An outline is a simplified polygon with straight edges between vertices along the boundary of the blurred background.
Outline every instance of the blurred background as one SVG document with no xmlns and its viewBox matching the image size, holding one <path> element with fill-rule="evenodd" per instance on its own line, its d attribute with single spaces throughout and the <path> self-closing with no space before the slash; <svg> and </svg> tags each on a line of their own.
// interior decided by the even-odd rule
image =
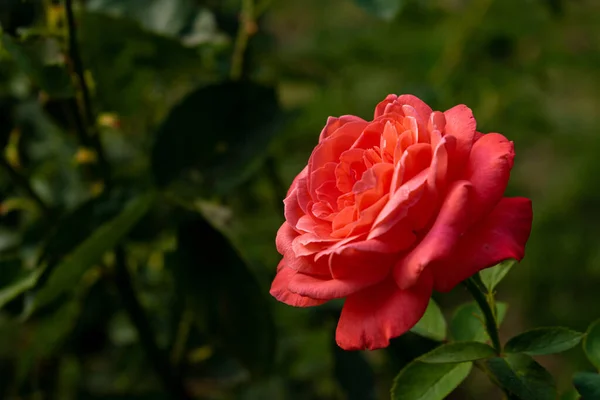
<svg viewBox="0 0 600 400">
<path fill-rule="evenodd" d="M 532 327 L 562 325 L 581 331 L 600 316 L 600 161 L 600 3 L 596 0 L 307 0 L 0 0 L 0 147 L 0 399 L 386 399 L 393 378 L 405 364 L 437 343 L 410 333 L 396 339 L 388 349 L 371 352 L 344 352 L 335 347 L 334 332 L 341 302 L 298 310 L 276 302 L 267 292 L 279 259 L 273 240 L 283 219 L 282 200 L 294 176 L 302 169 L 328 116 L 352 114 L 371 119 L 375 105 L 389 93 L 413 93 L 440 111 L 463 102 L 473 109 L 480 132 L 501 132 L 514 142 L 517 155 L 508 194 L 530 197 L 534 205 L 534 224 L 525 259 L 498 287 L 497 299 L 510 304 L 500 333 L 504 339 Z M 579 347 L 561 355 L 538 358 L 554 375 L 564 399 L 571 399 L 571 373 L 590 368 Z M 478 370 L 448 398 L 455 399 L 500 399 L 500 394 Z M 436 298 L 447 318 L 470 296 L 460 287 Z"/>
</svg>

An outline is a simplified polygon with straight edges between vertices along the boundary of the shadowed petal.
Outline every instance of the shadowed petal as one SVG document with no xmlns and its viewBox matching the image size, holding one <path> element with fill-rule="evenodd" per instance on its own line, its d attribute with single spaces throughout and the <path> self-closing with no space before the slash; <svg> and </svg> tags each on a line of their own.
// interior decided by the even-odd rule
<svg viewBox="0 0 600 400">
<path fill-rule="evenodd" d="M 424 273 L 417 283 L 411 288 L 404 290 L 400 290 L 391 279 L 387 279 L 376 285 L 347 297 L 338 324 L 336 332 L 336 340 L 338 345 L 345 350 L 358 350 L 367 349 L 372 350 L 387 347 L 390 339 L 397 337 L 411 329 L 419 320 L 425 312 L 432 290 L 432 279 L 430 273 Z"/>
<path fill-rule="evenodd" d="M 270 294 L 277 299 L 277 300 L 294 307 L 307 307 L 319 305 L 325 303 L 327 300 L 318 300 L 303 296 L 293 293 L 287 288 L 290 281 L 296 273 L 296 271 L 286 267 L 282 259 L 277 269 L 277 273 L 271 285 Z"/>
<path fill-rule="evenodd" d="M 453 184 L 444 202 L 435 223 L 419 244 L 407 255 L 396 264 L 393 271 L 394 278 L 399 288 L 406 288 L 412 286 L 419 278 L 421 274 L 431 262 L 446 258 L 450 255 L 459 239 L 466 230 L 468 226 L 469 194 L 471 187 L 468 181 L 460 181 Z"/>
<path fill-rule="evenodd" d="M 435 289 L 442 292 L 447 292 L 463 280 L 473 275 L 482 269 L 493 266 L 502 261 L 510 258 L 520 260 L 524 257 L 525 246 L 530 234 L 533 215 L 530 200 L 525 198 L 503 198 L 497 205 L 491 214 L 481 223 L 473 227 L 461 239 L 449 258 L 440 263 L 436 263 L 433 269 Z"/>
</svg>

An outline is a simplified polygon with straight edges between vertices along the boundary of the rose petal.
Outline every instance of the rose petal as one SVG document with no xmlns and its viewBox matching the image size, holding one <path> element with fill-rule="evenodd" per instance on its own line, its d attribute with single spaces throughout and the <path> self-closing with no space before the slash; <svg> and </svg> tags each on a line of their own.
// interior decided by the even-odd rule
<svg viewBox="0 0 600 400">
<path fill-rule="evenodd" d="M 405 290 L 399 290 L 391 279 L 387 279 L 376 285 L 347 297 L 338 324 L 336 332 L 336 342 L 341 348 L 348 350 L 377 349 L 387 347 L 390 339 L 401 335 L 413 327 L 423 315 L 427 306 L 432 290 L 432 279 L 430 274 L 425 273 L 415 286 Z"/>
<path fill-rule="evenodd" d="M 377 105 L 375 111 L 374 115 L 374 119 L 381 117 L 384 114 L 385 110 L 389 104 L 393 103 L 398 97 L 397 95 L 393 94 L 389 94 L 386 98 Z"/>
<path fill-rule="evenodd" d="M 514 148 L 513 143 L 509 141 L 502 135 L 495 133 L 489 133 L 481 137 L 474 145 L 469 158 L 466 174 L 466 178 L 473 184 L 474 190 L 474 210 L 472 218 L 475 222 L 483 215 L 487 215 L 495 206 L 502 197 L 507 186 L 510 175 L 510 171 L 513 165 L 514 153 Z"/>
<path fill-rule="evenodd" d="M 397 256 L 392 252 L 393 246 L 378 240 L 367 240 L 365 241 L 353 242 L 340 247 L 330 255 L 329 264 L 331 276 L 337 279 L 345 279 L 369 282 L 369 285 L 381 281 L 388 275 L 392 265 Z"/>
<path fill-rule="evenodd" d="M 390 198 L 376 218 L 370 233 L 368 239 L 372 239 L 381 236 L 391 229 L 408 214 L 409 208 L 415 205 L 421 197 L 427 180 L 429 169 L 425 169 L 409 181 L 400 187 Z"/>
<path fill-rule="evenodd" d="M 444 112 L 444 116 L 446 121 L 445 130 L 445 134 L 454 136 L 457 141 L 455 155 L 453 162 L 458 167 L 466 161 L 473 145 L 476 126 L 476 121 L 470 108 L 464 105 L 458 105 Z"/>
<path fill-rule="evenodd" d="M 293 293 L 287 288 L 290 281 L 297 272 L 287 267 L 282 259 L 277 269 L 277 273 L 272 283 L 269 293 L 279 301 L 294 307 L 305 307 L 316 306 L 325 303 L 327 300 L 318 300 L 303 296 Z"/>
<path fill-rule="evenodd" d="M 442 138 L 435 149 L 431 164 L 430 173 L 428 177 L 427 182 L 430 191 L 436 193 L 440 192 L 443 193 L 445 188 L 448 169 L 449 167 L 449 154 L 453 152 L 456 144 L 456 140 L 453 136 L 447 135 Z"/>
<path fill-rule="evenodd" d="M 288 252 L 292 252 L 292 242 L 299 234 L 291 227 L 289 223 L 284 222 L 280 227 L 276 235 L 276 247 L 278 252 L 282 255 L 284 255 Z"/>
<path fill-rule="evenodd" d="M 417 97 L 413 95 L 407 94 L 399 96 L 396 102 L 404 105 L 408 105 L 413 107 L 418 113 L 420 118 L 421 119 L 426 122 L 433 111 L 427 104 Z"/>
<path fill-rule="evenodd" d="M 338 118 L 334 117 L 328 117 L 326 124 L 321 133 L 319 137 L 319 142 L 321 142 L 333 134 L 340 128 L 348 123 L 353 122 L 357 122 L 365 124 L 367 123 L 361 118 L 355 116 L 349 115 L 345 115 Z"/>
<path fill-rule="evenodd" d="M 419 244 L 407 255 L 398 262 L 393 270 L 394 279 L 399 288 L 407 288 L 415 284 L 421 274 L 432 261 L 443 259 L 449 256 L 460 237 L 468 228 L 469 192 L 472 186 L 466 181 L 460 181 L 453 184 L 443 204 L 439 214 L 433 226 Z"/>
<path fill-rule="evenodd" d="M 520 260 L 524 257 L 525 246 L 530 234 L 533 215 L 530 200 L 525 198 L 503 198 L 485 220 L 471 229 L 460 239 L 459 243 L 449 258 L 440 263 L 436 263 L 433 269 L 435 290 L 442 292 L 450 291 L 454 286 L 473 275 L 482 269 L 493 266 L 502 261 L 510 258 Z"/>
<path fill-rule="evenodd" d="M 308 162 L 308 176 L 310 177 L 317 170 L 326 164 L 330 162 L 338 163 L 340 155 L 351 147 L 356 141 L 366 125 L 366 123 L 358 122 L 350 122 L 318 144 L 313 151 Z M 309 180 L 308 190 L 314 198 L 314 188 Z"/>
</svg>

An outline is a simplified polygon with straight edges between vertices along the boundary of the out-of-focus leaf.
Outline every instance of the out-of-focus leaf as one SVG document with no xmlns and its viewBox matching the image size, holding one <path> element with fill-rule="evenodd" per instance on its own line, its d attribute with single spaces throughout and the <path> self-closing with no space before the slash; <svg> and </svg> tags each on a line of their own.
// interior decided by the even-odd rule
<svg viewBox="0 0 600 400">
<path fill-rule="evenodd" d="M 523 400 L 555 400 L 557 395 L 555 385 L 552 376 L 540 365 L 534 361 L 531 357 L 524 354 L 510 354 L 502 358 L 498 357 L 486 361 L 487 366 L 491 372 L 502 386 L 510 392 Z"/>
<path fill-rule="evenodd" d="M 334 371 L 336 379 L 345 394 L 347 400 L 368 400 L 377 398 L 374 373 L 372 368 L 362 353 L 357 351 L 350 352 L 342 350 L 339 346 L 334 345 Z"/>
<path fill-rule="evenodd" d="M 528 331 L 511 338 L 505 345 L 505 351 L 511 353 L 522 353 L 530 355 L 540 355 L 558 353 L 569 349 L 577 345 L 581 341 L 584 336 L 582 333 L 561 327 L 555 327 L 553 328 L 539 328 Z"/>
<path fill-rule="evenodd" d="M 481 279 L 483 283 L 490 293 L 493 292 L 494 289 L 516 263 L 516 260 L 512 259 L 502 261 L 502 262 L 490 268 L 486 268 L 479 273 Z"/>
<path fill-rule="evenodd" d="M 14 299 L 21 294 L 28 290 L 32 289 L 36 285 L 37 281 L 43 270 L 44 269 L 39 268 L 28 273 L 23 275 L 10 284 L 1 288 L 0 289 L 0 308 L 4 307 L 7 303 Z"/>
<path fill-rule="evenodd" d="M 174 107 L 159 129 L 152 155 L 152 169 L 158 185 L 164 186 L 180 176 L 183 172 L 192 170 L 199 174 L 198 183 L 211 192 L 228 190 L 251 172 L 256 160 L 263 155 L 275 130 L 275 123 L 279 115 L 279 107 L 274 89 L 249 82 L 226 82 L 200 88 L 189 95 L 178 105 Z"/>
<path fill-rule="evenodd" d="M 207 329 L 209 334 L 218 339 L 219 344 L 235 356 L 254 374 L 261 375 L 269 369 L 273 359 L 276 340 L 273 321 L 269 306 L 264 293 L 252 273 L 224 235 L 202 218 L 182 225 L 178 232 L 178 249 L 173 265 L 178 292 L 187 298 L 201 328 Z"/>
<path fill-rule="evenodd" d="M 17 381 L 23 381 L 36 360 L 48 356 L 57 350 L 63 344 L 69 333 L 73 329 L 81 310 L 79 301 L 70 301 L 60 307 L 49 315 L 32 322 L 34 324 L 33 335 L 30 339 L 30 343 L 25 350 L 19 353 L 19 360 L 16 373 L 16 377 Z"/>
<path fill-rule="evenodd" d="M 464 304 L 458 307 L 450 323 L 450 332 L 455 341 L 474 341 L 485 342 L 489 339 L 485 329 L 484 318 L 479 308 L 475 302 Z M 496 302 L 497 311 L 498 325 L 503 321 L 507 308 L 507 303 Z"/>
<path fill-rule="evenodd" d="M 428 364 L 417 361 L 413 361 L 406 366 L 395 378 L 391 391 L 391 398 L 394 400 L 442 400 L 456 388 L 468 375 L 472 367 L 472 362 L 445 364 Z"/>
<path fill-rule="evenodd" d="M 17 32 L 18 29 L 33 23 L 36 13 L 36 5 L 33 1 L 11 0 L 3 0 L 0 4 L 0 26 L 2 27 L 2 31 L 14 36 Z"/>
<path fill-rule="evenodd" d="M 496 356 L 494 349 L 486 344 L 479 342 L 453 342 L 451 343 L 443 344 L 430 352 L 420 357 L 419 360 L 426 363 L 459 363 L 489 358 Z"/>
<path fill-rule="evenodd" d="M 103 12 L 114 15 L 130 18 L 136 20 L 147 30 L 161 34 L 174 36 L 180 33 L 191 20 L 197 11 L 197 6 L 193 0 L 131 0 L 127 1 L 117 0 L 92 0 L 87 2 L 86 6 L 88 10 L 92 11 Z"/>
<path fill-rule="evenodd" d="M 429 303 L 424 315 L 419 321 L 411 330 L 414 333 L 438 341 L 443 341 L 446 337 L 447 324 L 443 315 L 437 303 L 432 299 L 430 299 Z"/>
<path fill-rule="evenodd" d="M 355 0 L 358 5 L 370 13 L 376 16 L 385 20 L 390 20 L 394 19 L 399 12 L 403 5 L 404 0 Z"/>
<path fill-rule="evenodd" d="M 582 397 L 582 400 L 587 400 L 600 399 L 600 375 L 595 373 L 587 372 L 579 372 L 574 375 L 573 379 L 573 383 L 579 393 Z"/>
<path fill-rule="evenodd" d="M 597 320 L 590 325 L 586 333 L 583 343 L 583 347 L 586 354 L 591 363 L 598 369 L 600 370 L 600 320 Z"/>
<path fill-rule="evenodd" d="M 99 227 L 56 266 L 43 286 L 36 295 L 34 303 L 34 308 L 39 308 L 57 298 L 60 294 L 73 288 L 87 269 L 100 261 L 104 253 L 114 248 L 151 206 L 155 197 L 154 192 L 140 196 L 130 201 L 119 215 Z"/>
<path fill-rule="evenodd" d="M 126 193 L 120 192 L 105 192 L 99 196 L 88 200 L 60 219 L 52 231 L 43 248 L 37 264 L 47 263 L 50 269 L 95 231 L 97 227 L 118 215 L 123 208 L 126 201 Z"/>
<path fill-rule="evenodd" d="M 134 21 L 124 18 L 115 17 L 97 12 L 84 12 L 79 16 L 81 42 L 87 44 L 81 47 L 83 62 L 92 73 L 95 86 L 103 89 L 96 92 L 95 102 L 100 110 L 114 112 L 120 115 L 132 115 L 144 110 L 144 115 L 156 119 L 164 114 L 166 105 L 171 105 L 166 96 L 174 96 L 167 89 L 181 84 L 183 71 L 190 73 L 184 79 L 194 78 L 193 83 L 206 81 L 208 72 L 198 52 L 193 49 L 184 47 L 180 42 L 172 38 L 155 34 L 144 29 Z M 105 26 L 110 26 L 111 30 L 106 30 Z"/>
<path fill-rule="evenodd" d="M 41 50 L 31 45 L 21 44 L 14 39 L 7 35 L 0 35 L 0 42 L 2 46 L 11 56 L 20 69 L 28 75 L 30 79 L 51 97 L 70 97 L 74 95 L 74 92 L 69 75 L 64 66 L 56 64 L 46 65 L 40 56 Z"/>
</svg>

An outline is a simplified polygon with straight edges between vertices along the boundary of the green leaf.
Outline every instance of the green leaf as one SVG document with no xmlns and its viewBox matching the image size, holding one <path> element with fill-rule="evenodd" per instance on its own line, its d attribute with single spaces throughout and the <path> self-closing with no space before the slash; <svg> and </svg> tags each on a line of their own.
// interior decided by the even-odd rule
<svg viewBox="0 0 600 400">
<path fill-rule="evenodd" d="M 181 226 L 178 232 L 178 250 L 172 262 L 175 280 L 178 290 L 187 300 L 195 316 L 197 323 L 222 346 L 235 356 L 255 375 L 262 375 L 270 368 L 273 360 L 276 340 L 274 323 L 266 296 L 267 291 L 260 287 L 255 277 L 224 235 L 203 219 L 196 219 Z"/>
<path fill-rule="evenodd" d="M 72 97 L 74 92 L 70 77 L 64 65 L 54 64 L 50 64 L 46 65 L 41 57 L 43 53 L 44 49 L 33 44 L 29 43 L 24 44 L 19 42 L 7 35 L 0 35 L 0 45 L 7 51 L 18 66 L 30 79 L 50 96 L 55 98 L 64 97 Z"/>
<path fill-rule="evenodd" d="M 496 353 L 493 348 L 484 343 L 476 342 L 453 342 L 451 343 L 443 344 L 430 352 L 420 357 L 419 360 L 426 363 L 457 363 L 477 360 L 495 357 Z"/>
<path fill-rule="evenodd" d="M 516 263 L 517 261 L 513 259 L 509 259 L 501 262 L 495 266 L 490 268 L 486 268 L 479 273 L 481 279 L 483 283 L 490 293 L 493 292 L 494 289 Z"/>
<path fill-rule="evenodd" d="M 591 363 L 598 369 L 600 370 L 600 320 L 597 320 L 590 325 L 588 329 L 585 337 L 583 343 L 583 347 L 586 354 Z"/>
<path fill-rule="evenodd" d="M 44 286 L 39 290 L 35 297 L 33 310 L 47 304 L 55 299 L 64 292 L 69 290 L 76 286 L 78 282 L 88 268 L 101 261 L 103 254 L 114 248 L 136 223 L 150 208 L 155 198 L 154 193 L 149 193 L 138 197 L 129 202 L 122 212 L 112 220 L 100 226 L 55 267 Z"/>
<path fill-rule="evenodd" d="M 356 3 L 362 8 L 368 12 L 380 18 L 388 21 L 394 19 L 399 12 L 403 5 L 403 0 L 356 0 Z"/>
<path fill-rule="evenodd" d="M 11 283 L 10 285 L 2 287 L 0 290 L 0 308 L 4 307 L 8 303 L 24 292 L 33 288 L 35 285 L 43 270 L 41 267 L 30 272 Z"/>
<path fill-rule="evenodd" d="M 372 367 L 365 358 L 363 353 L 358 351 L 346 351 L 341 349 L 335 342 L 333 346 L 334 358 L 334 373 L 336 379 L 348 400 L 367 400 L 372 399 L 377 399 L 374 373 Z"/>
<path fill-rule="evenodd" d="M 279 108 L 274 89 L 249 82 L 226 82 L 200 88 L 190 94 L 179 104 L 173 108 L 159 129 L 152 155 L 152 169 L 158 185 L 165 186 L 186 172 L 194 177 L 196 185 L 200 186 L 210 193 L 226 191 L 238 183 L 252 172 L 257 160 L 264 155 L 272 136 L 275 132 L 275 122 L 279 115 Z"/>
<path fill-rule="evenodd" d="M 394 380 L 391 392 L 391 396 L 392 400 L 442 400 L 454 390 L 470 373 L 472 366 L 472 362 L 447 364 L 428 364 L 417 361 L 413 361 L 401 370 Z"/>
<path fill-rule="evenodd" d="M 587 400 L 600 399 L 600 375 L 595 373 L 587 372 L 579 372 L 574 375 L 573 383 L 577 390 L 581 395 L 583 400 Z"/>
<path fill-rule="evenodd" d="M 557 395 L 555 385 L 552 376 L 540 365 L 534 361 L 531 357 L 524 354 L 509 354 L 503 358 L 498 357 L 486 361 L 488 368 L 502 386 L 510 392 L 523 400 L 555 400 Z"/>
<path fill-rule="evenodd" d="M 561 327 L 555 327 L 551 328 L 539 328 L 528 331 L 511 338 L 506 344 L 505 351 L 511 353 L 522 353 L 530 355 L 540 355 L 558 353 L 569 349 L 577 345 L 583 338 L 585 334 Z"/>
<path fill-rule="evenodd" d="M 472 341 L 485 342 L 489 340 L 488 336 L 485 329 L 484 318 L 477 304 L 473 302 L 464 304 L 458 307 L 450 323 L 450 331 L 454 340 L 459 341 Z M 500 325 L 504 318 L 508 306 L 506 303 L 496 302 L 498 325 Z"/>
<path fill-rule="evenodd" d="M 438 341 L 442 341 L 446 339 L 447 324 L 443 315 L 437 303 L 431 298 L 424 315 L 419 321 L 411 330 L 412 332 L 424 337 L 426 337 Z"/>
</svg>

